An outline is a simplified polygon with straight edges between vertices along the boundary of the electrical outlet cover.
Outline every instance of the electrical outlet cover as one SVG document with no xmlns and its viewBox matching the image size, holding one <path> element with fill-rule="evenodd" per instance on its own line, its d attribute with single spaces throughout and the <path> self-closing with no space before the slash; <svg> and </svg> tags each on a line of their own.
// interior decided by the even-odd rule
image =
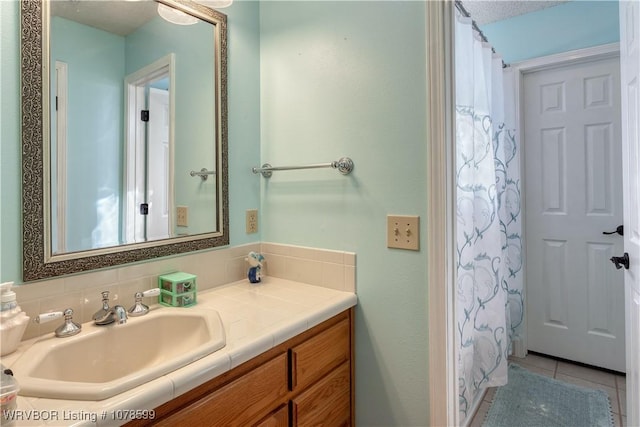
<svg viewBox="0 0 640 427">
<path fill-rule="evenodd" d="M 253 233 L 257 233 L 258 229 L 258 210 L 256 209 L 248 209 L 246 212 L 246 233 L 249 234 Z"/>
<path fill-rule="evenodd" d="M 185 206 L 177 206 L 176 209 L 176 224 L 177 226 L 186 227 L 188 226 L 188 208 Z"/>
</svg>

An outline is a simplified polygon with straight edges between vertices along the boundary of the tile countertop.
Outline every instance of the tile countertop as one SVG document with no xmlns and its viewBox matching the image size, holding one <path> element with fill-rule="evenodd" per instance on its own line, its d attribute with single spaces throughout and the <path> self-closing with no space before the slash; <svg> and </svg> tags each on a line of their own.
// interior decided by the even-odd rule
<svg viewBox="0 0 640 427">
<path fill-rule="evenodd" d="M 23 418 L 9 425 L 20 426 L 108 426 L 122 424 L 116 411 L 152 409 L 243 363 L 271 348 L 356 305 L 358 299 L 354 293 L 344 292 L 273 277 L 263 277 L 262 283 L 250 284 L 245 280 L 218 287 L 198 293 L 198 306 L 216 309 L 220 314 L 226 333 L 226 347 L 175 371 L 108 399 L 100 401 L 76 401 L 19 396 L 16 414 Z M 15 353 L 5 356 L 0 360 L 5 367 L 10 367 L 24 350 L 40 338 L 36 338 L 22 343 Z M 152 309 L 172 309 L 155 304 Z M 20 375 L 15 371 L 15 377 L 19 384 Z"/>
</svg>

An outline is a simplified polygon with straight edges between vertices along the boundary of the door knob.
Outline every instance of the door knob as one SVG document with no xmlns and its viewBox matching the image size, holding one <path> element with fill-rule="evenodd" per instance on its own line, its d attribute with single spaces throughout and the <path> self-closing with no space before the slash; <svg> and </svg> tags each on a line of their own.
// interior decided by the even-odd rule
<svg viewBox="0 0 640 427">
<path fill-rule="evenodd" d="M 608 232 L 604 232 L 601 234 L 607 235 L 611 235 L 616 233 L 623 237 L 624 233 L 624 229 L 623 225 L 619 225 L 616 229 L 615 231 Z"/>
<path fill-rule="evenodd" d="M 615 257 L 615 256 L 610 259 L 615 265 L 617 269 L 621 269 L 624 265 L 624 268 L 628 270 L 629 268 L 629 257 L 628 253 L 625 252 L 623 256 L 621 257 Z"/>
</svg>

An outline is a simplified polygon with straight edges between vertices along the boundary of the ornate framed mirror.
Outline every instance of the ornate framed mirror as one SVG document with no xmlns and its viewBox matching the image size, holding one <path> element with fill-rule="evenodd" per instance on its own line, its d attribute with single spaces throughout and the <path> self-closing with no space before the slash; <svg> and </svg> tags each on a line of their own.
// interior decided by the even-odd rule
<svg viewBox="0 0 640 427">
<path fill-rule="evenodd" d="M 227 145 L 227 15 L 187 0 L 107 1 L 71 1 L 25 0 L 21 2 L 23 252 L 23 281 L 30 281 L 211 248 L 229 244 Z M 128 28 L 118 28 L 125 20 L 121 13 L 143 19 Z M 102 22 L 86 21 L 87 17 L 100 17 Z M 125 7 L 146 8 L 128 12 Z"/>
</svg>

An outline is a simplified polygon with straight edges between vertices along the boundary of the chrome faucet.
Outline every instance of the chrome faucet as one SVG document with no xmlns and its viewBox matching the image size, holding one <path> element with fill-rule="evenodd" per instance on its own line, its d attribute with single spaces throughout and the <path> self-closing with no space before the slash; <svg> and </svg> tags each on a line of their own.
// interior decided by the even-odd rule
<svg viewBox="0 0 640 427">
<path fill-rule="evenodd" d="M 93 315 L 93 320 L 96 325 L 107 325 L 115 322 L 118 324 L 122 324 L 126 323 L 128 318 L 126 309 L 120 305 L 116 305 L 112 307 L 109 307 L 109 291 L 104 291 L 102 294 L 102 308 Z"/>
<path fill-rule="evenodd" d="M 107 325 L 115 322 L 120 325 L 126 323 L 128 318 L 126 309 L 120 305 L 115 305 L 109 309 L 103 317 L 98 319 L 94 318 L 94 323 L 97 325 Z"/>
<path fill-rule="evenodd" d="M 92 317 L 92 319 L 97 323 L 101 319 L 102 319 L 108 314 L 110 310 L 109 303 L 109 291 L 103 291 L 102 294 L 102 308 L 95 313 Z"/>
</svg>

